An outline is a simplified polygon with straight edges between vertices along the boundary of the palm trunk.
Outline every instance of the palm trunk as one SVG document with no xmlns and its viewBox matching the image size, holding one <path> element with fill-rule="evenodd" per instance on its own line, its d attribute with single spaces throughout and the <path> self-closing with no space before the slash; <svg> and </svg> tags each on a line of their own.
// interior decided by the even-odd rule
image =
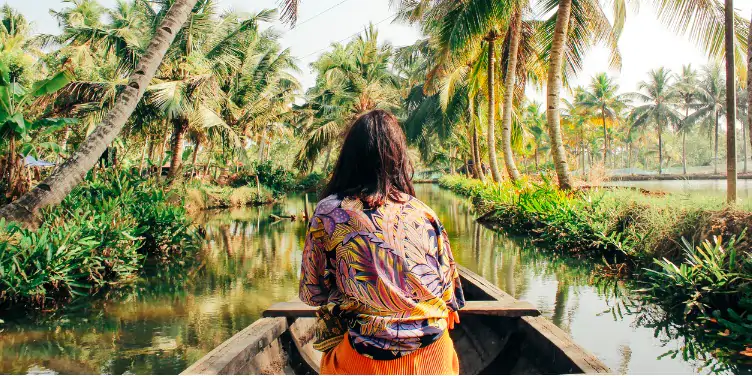
<svg viewBox="0 0 752 376">
<path fill-rule="evenodd" d="M 685 109 L 685 117 L 682 123 L 682 158 L 683 174 L 685 175 L 687 174 L 686 155 L 686 137 L 687 129 L 685 129 L 686 124 L 683 124 L 685 123 L 688 116 L 689 108 L 688 104 Z"/>
<path fill-rule="evenodd" d="M 495 84 L 495 71 L 496 67 L 495 48 L 495 40 L 497 36 L 495 32 L 491 32 L 487 37 L 488 45 L 488 61 L 487 74 L 488 96 L 488 126 L 487 139 L 491 174 L 494 181 L 501 182 L 501 176 L 497 164 L 495 131 L 496 121 Z"/>
<path fill-rule="evenodd" d="M 146 159 L 147 151 L 150 150 L 150 138 L 151 137 L 147 136 L 142 152 L 141 158 L 139 166 L 139 175 L 141 176 L 143 175 L 143 171 L 145 167 L 145 163 Z"/>
<path fill-rule="evenodd" d="M 547 121 L 553 156 L 560 189 L 568 190 L 572 188 L 572 184 L 560 127 L 560 95 L 562 84 L 563 59 L 566 48 L 571 12 L 572 0 L 560 0 L 558 8 L 556 21 L 550 56 L 547 86 Z"/>
<path fill-rule="evenodd" d="M 718 175 L 718 168 L 717 163 L 718 165 L 719 137 L 719 116 L 720 116 L 717 110 L 715 110 L 715 117 L 714 138 L 715 142 L 714 147 L 714 173 Z"/>
<path fill-rule="evenodd" d="M 65 155 L 66 154 L 67 144 L 70 136 L 71 130 L 70 126 L 66 126 L 64 130 L 63 137 L 61 141 L 60 146 L 61 154 Z M 63 161 L 63 156 L 61 155 L 58 159 L 58 163 L 62 163 Z"/>
<path fill-rule="evenodd" d="M 16 149 L 15 134 L 11 133 L 9 144 L 7 164 L 7 169 L 8 178 L 7 182 L 8 186 L 7 188 L 9 193 L 13 192 L 14 182 L 14 177 L 16 154 Z"/>
<path fill-rule="evenodd" d="M 605 106 L 603 106 L 602 111 L 602 124 L 604 139 L 603 160 L 604 168 L 607 168 L 607 157 L 609 148 L 608 145 L 609 145 L 608 138 L 608 133 L 606 123 L 605 110 Z"/>
<path fill-rule="evenodd" d="M 183 146 L 184 137 L 187 130 L 187 119 L 176 119 L 174 122 L 174 128 L 172 150 L 170 168 L 168 174 L 168 179 L 174 178 L 179 172 L 181 170 Z"/>
<path fill-rule="evenodd" d="M 324 173 L 326 174 L 327 171 L 329 166 L 332 148 L 332 146 L 329 146 L 327 150 L 327 153 L 325 159 L 323 170 Z"/>
<path fill-rule="evenodd" d="M 538 162 L 539 149 L 537 145 L 536 145 L 535 149 L 534 158 L 535 168 L 536 172 L 539 171 L 539 160 Z"/>
<path fill-rule="evenodd" d="M 510 32 L 512 33 L 510 42 L 509 55 L 505 77 L 505 87 L 503 108 L 502 131 L 502 141 L 504 158 L 507 171 L 511 180 L 516 181 L 520 178 L 520 174 L 516 166 L 513 152 L 511 144 L 511 133 L 514 92 L 516 81 L 516 74 L 518 55 L 518 51 L 521 37 L 522 19 L 522 14 L 516 13 L 514 20 L 514 24 Z"/>
<path fill-rule="evenodd" d="M 266 129 L 263 129 L 261 135 L 260 133 L 259 142 L 258 158 L 259 162 L 263 162 L 264 152 Z"/>
<path fill-rule="evenodd" d="M 750 144 L 752 147 L 752 27 L 750 27 L 748 39 L 748 53 L 747 57 L 748 59 L 747 86 L 748 100 L 747 112 L 748 118 L 747 125 L 749 128 L 749 132 L 748 132 Z M 745 139 L 745 172 L 747 172 L 747 168 L 746 163 L 747 160 L 746 155 L 746 137 Z"/>
<path fill-rule="evenodd" d="M 727 203 L 732 204 L 736 202 L 737 198 L 737 176 L 736 143 L 736 94 L 734 48 L 734 19 L 733 0 L 725 0 L 725 46 L 726 68 L 726 107 L 727 137 Z"/>
<path fill-rule="evenodd" d="M 743 172 L 746 173 L 748 172 L 747 167 L 747 161 L 748 157 L 747 152 L 747 145 L 746 128 L 742 123 L 742 139 L 741 137 L 742 142 L 743 162 Z"/>
<path fill-rule="evenodd" d="M 472 136 L 473 144 L 475 145 L 474 150 L 474 165 L 475 173 L 477 178 L 483 181 L 485 180 L 485 172 L 483 171 L 482 160 L 480 154 L 480 149 L 479 140 L 477 132 L 477 127 L 474 123 L 472 131 Z"/>
<path fill-rule="evenodd" d="M 200 139 L 197 139 L 193 153 L 192 160 L 192 170 L 191 175 L 194 176 L 198 176 L 196 166 L 197 159 L 199 152 L 201 144 L 201 143 Z"/>
<path fill-rule="evenodd" d="M 658 174 L 661 175 L 662 173 L 662 127 L 659 122 L 658 127 L 658 158 L 659 162 L 658 167 Z"/>
<path fill-rule="evenodd" d="M 682 133 L 682 157 L 683 175 L 687 175 L 686 154 L 686 131 L 685 131 L 683 132 Z"/>
<path fill-rule="evenodd" d="M 30 225 L 35 224 L 38 211 L 42 208 L 60 203 L 83 179 L 86 174 L 96 163 L 99 157 L 120 132 L 141 98 L 147 86 L 153 77 L 170 45 L 190 14 L 197 0 L 176 0 L 167 13 L 146 51 L 139 61 L 124 90 L 118 97 L 114 107 L 109 110 L 103 121 L 87 138 L 67 161 L 55 169 L 55 171 L 28 193 L 12 203 L 0 209 L 0 217 Z"/>
</svg>

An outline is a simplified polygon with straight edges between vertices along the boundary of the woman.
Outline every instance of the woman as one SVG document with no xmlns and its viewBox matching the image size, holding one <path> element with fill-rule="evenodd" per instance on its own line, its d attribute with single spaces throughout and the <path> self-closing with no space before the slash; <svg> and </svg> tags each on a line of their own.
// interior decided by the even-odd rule
<svg viewBox="0 0 752 376">
<path fill-rule="evenodd" d="M 304 246 L 299 298 L 309 305 L 322 307 L 318 310 L 316 348 L 324 352 L 321 374 L 458 374 L 459 364 L 448 330 L 459 322 L 457 312 L 464 304 L 464 298 L 446 233 L 435 213 L 415 197 L 411 179 L 413 168 L 408 156 L 405 137 L 395 117 L 383 110 L 374 110 L 359 117 L 348 131 L 333 174 L 311 219 Z"/>
</svg>

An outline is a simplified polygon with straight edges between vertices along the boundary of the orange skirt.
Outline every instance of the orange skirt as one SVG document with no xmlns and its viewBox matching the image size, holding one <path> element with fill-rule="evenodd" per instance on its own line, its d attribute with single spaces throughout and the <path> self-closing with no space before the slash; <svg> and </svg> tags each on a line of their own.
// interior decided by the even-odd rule
<svg viewBox="0 0 752 376">
<path fill-rule="evenodd" d="M 426 347 L 422 348 L 402 357 L 392 360 L 376 360 L 363 356 L 351 347 L 347 334 L 342 342 L 334 348 L 323 355 L 321 363 L 321 374 L 325 375 L 338 374 L 395 375 L 459 375 L 459 361 L 451 338 L 447 331 L 438 340 Z"/>
</svg>

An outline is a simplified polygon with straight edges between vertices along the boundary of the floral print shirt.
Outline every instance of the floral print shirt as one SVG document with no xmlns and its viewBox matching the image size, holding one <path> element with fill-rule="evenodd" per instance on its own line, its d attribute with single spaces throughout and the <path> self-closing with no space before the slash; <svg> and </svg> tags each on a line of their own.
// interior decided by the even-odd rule
<svg viewBox="0 0 752 376">
<path fill-rule="evenodd" d="M 386 360 L 398 358 L 436 341 L 446 330 L 448 313 L 464 307 L 464 297 L 446 232 L 434 212 L 426 205 L 412 196 L 403 195 L 401 202 L 390 201 L 377 208 L 365 208 L 360 199 L 350 197 L 344 198 L 332 195 L 319 202 L 311 219 L 304 246 L 299 295 L 302 301 L 313 306 L 321 306 L 318 317 L 317 330 L 319 349 L 325 351 L 338 343 L 346 330 L 351 344 L 359 353 L 374 359 Z"/>
</svg>

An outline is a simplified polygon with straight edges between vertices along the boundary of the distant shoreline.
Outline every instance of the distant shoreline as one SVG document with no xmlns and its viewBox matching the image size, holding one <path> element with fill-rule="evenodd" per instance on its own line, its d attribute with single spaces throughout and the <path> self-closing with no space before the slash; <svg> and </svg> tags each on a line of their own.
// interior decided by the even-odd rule
<svg viewBox="0 0 752 376">
<path fill-rule="evenodd" d="M 682 180 L 726 180 L 726 174 L 689 174 L 685 175 L 681 174 L 663 174 L 661 175 L 621 175 L 608 177 L 607 180 L 611 182 L 618 181 L 628 182 L 629 181 L 659 181 Z M 747 173 L 745 174 L 739 174 L 737 179 L 752 179 L 752 173 Z"/>
</svg>

